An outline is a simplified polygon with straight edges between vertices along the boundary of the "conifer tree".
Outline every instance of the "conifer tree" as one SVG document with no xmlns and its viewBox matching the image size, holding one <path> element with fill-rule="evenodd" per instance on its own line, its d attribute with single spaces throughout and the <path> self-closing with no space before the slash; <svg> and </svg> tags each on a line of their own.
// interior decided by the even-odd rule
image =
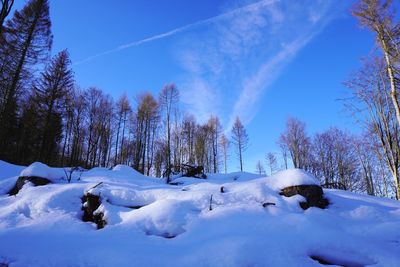
<svg viewBox="0 0 400 267">
<path fill-rule="evenodd" d="M 0 50 L 1 67 L 0 92 L 1 99 L 0 102 L 0 132 L 0 156 L 4 156 L 5 153 L 11 149 L 10 145 L 15 144 L 15 126 L 17 123 L 17 116 L 19 97 L 24 90 L 30 87 L 28 81 L 32 74 L 32 69 L 37 63 L 42 62 L 46 59 L 52 43 L 51 24 L 49 14 L 49 6 L 47 0 L 30 0 L 21 11 L 16 11 L 12 19 L 7 22 L 7 31 L 3 36 L 5 40 Z"/>
<path fill-rule="evenodd" d="M 41 135 L 39 155 L 39 159 L 45 162 L 49 162 L 52 157 L 57 151 L 57 145 L 60 141 L 62 129 L 62 119 L 65 107 L 65 96 L 71 92 L 74 83 L 72 70 L 69 68 L 70 62 L 68 53 L 65 49 L 55 56 L 42 74 L 34 88 L 34 92 L 38 105 L 39 110 L 38 114 L 40 118 L 41 126 Z"/>
</svg>

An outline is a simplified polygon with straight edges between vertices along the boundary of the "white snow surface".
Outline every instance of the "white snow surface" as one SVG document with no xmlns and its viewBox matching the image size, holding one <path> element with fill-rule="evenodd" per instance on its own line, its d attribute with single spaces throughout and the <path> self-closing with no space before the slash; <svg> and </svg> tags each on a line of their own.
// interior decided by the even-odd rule
<svg viewBox="0 0 400 267">
<path fill-rule="evenodd" d="M 4 179 L 16 176 L 20 175 L 18 174 L 26 167 L 22 166 L 14 165 L 1 160 L 0 161 L 0 181 Z"/>
<path fill-rule="evenodd" d="M 0 266 L 18 267 L 29 266 L 227 266 L 322 266 L 309 256 L 319 257 L 339 265 L 352 266 L 400 266 L 400 202 L 393 200 L 373 197 L 337 190 L 323 190 L 331 203 L 327 209 L 311 208 L 305 211 L 299 207 L 299 201 L 305 200 L 302 196 L 284 197 L 279 194 L 281 189 L 288 186 L 304 184 L 318 184 L 317 179 L 300 170 L 288 170 L 269 177 L 246 173 L 220 174 L 209 175 L 208 179 L 178 178 L 173 181 L 179 185 L 166 185 L 163 179 L 144 176 L 128 166 L 119 165 L 112 169 L 96 168 L 82 173 L 80 180 L 73 178 L 71 183 L 57 182 L 60 170 L 36 163 L 22 171 L 20 175 L 44 175 L 55 183 L 35 187 L 28 183 L 16 196 L 8 196 L 0 189 Z M 87 192 L 101 196 L 102 203 L 96 212 L 103 212 L 107 223 L 106 227 L 97 231 L 96 224 L 82 221 L 81 198 Z M 268 202 L 277 204 L 265 207 L 261 204 Z"/>
<path fill-rule="evenodd" d="M 54 182 L 55 181 L 59 181 L 65 179 L 65 173 L 63 169 L 61 168 L 52 168 L 40 162 L 35 162 L 28 166 L 27 168 L 23 169 L 19 175 L 19 176 L 23 177 L 24 176 L 34 176 L 39 177 L 46 178 Z"/>
</svg>

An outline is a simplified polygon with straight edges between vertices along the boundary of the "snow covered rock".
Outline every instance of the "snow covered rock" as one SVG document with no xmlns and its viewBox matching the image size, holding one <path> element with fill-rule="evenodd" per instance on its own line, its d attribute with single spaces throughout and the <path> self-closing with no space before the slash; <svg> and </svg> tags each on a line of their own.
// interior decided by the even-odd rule
<svg viewBox="0 0 400 267">
<path fill-rule="evenodd" d="M 60 180 L 65 179 L 65 173 L 63 169 L 59 168 L 52 168 L 48 166 L 45 164 L 39 162 L 35 162 L 23 170 L 21 172 L 19 176 L 22 177 L 38 177 L 45 178 L 53 182 L 59 181 Z"/>
<path fill-rule="evenodd" d="M 131 167 L 126 165 L 119 164 L 114 167 L 113 167 L 112 171 L 121 173 L 121 174 L 137 176 L 135 175 L 143 175 Z"/>
<path fill-rule="evenodd" d="M 61 180 L 65 178 L 65 174 L 62 169 L 52 168 L 44 164 L 39 162 L 35 162 L 28 167 L 22 170 L 14 186 L 8 193 L 10 195 L 16 195 L 22 188 L 25 184 L 29 182 L 35 186 L 41 186 Z"/>
<path fill-rule="evenodd" d="M 308 173 L 303 170 L 299 169 L 289 169 L 291 170 L 287 170 L 281 171 L 274 175 L 268 178 L 267 182 L 269 187 L 277 191 L 281 190 L 284 188 L 292 186 L 305 185 L 320 185 L 320 183 L 317 178 Z"/>
<path fill-rule="evenodd" d="M 35 186 L 42 186 L 51 183 L 51 181 L 46 178 L 39 177 L 33 176 L 28 176 L 30 177 L 25 176 L 21 177 L 18 178 L 14 187 L 10 190 L 8 194 L 10 195 L 14 195 L 18 194 L 18 193 L 27 182 L 29 182 L 33 184 Z"/>
<path fill-rule="evenodd" d="M 324 198 L 324 194 L 319 182 L 315 177 L 308 173 L 302 170 L 298 169 L 288 170 L 282 171 L 272 176 L 267 178 L 267 186 L 273 190 L 286 197 L 291 197 L 297 195 L 303 196 L 306 201 L 300 201 L 300 207 L 305 210 L 311 207 L 325 208 L 329 204 L 328 200 Z"/>
</svg>

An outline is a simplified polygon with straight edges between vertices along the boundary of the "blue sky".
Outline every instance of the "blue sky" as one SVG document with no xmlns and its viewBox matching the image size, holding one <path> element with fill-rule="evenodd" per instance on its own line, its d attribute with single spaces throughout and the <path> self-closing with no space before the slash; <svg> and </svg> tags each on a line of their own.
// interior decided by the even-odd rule
<svg viewBox="0 0 400 267">
<path fill-rule="evenodd" d="M 53 54 L 67 47 L 73 61 L 76 81 L 82 87 L 96 86 L 116 97 L 126 92 L 131 99 L 141 91 L 147 90 L 157 94 L 165 83 L 175 82 L 181 93 L 182 108 L 194 114 L 202 122 L 211 114 L 218 114 L 228 130 L 235 116 L 240 116 L 246 125 L 250 139 L 250 148 L 246 151 L 245 170 L 254 171 L 257 159 L 263 160 L 267 152 L 279 152 L 276 143 L 288 117 L 294 116 L 306 122 L 310 134 L 337 126 L 356 133 L 359 128 L 343 109 L 343 104 L 338 99 L 348 96 L 347 90 L 342 84 L 359 65 L 359 60 L 370 52 L 374 45 L 372 35 L 358 26 L 357 22 L 349 13 L 350 1 L 328 0 L 305 0 L 301 1 L 285 0 L 214 0 L 192 1 L 170 0 L 121 0 L 117 1 L 95 0 L 70 0 L 66 1 L 50 1 L 54 37 Z M 234 171 L 238 167 L 232 151 L 229 169 Z"/>
</svg>

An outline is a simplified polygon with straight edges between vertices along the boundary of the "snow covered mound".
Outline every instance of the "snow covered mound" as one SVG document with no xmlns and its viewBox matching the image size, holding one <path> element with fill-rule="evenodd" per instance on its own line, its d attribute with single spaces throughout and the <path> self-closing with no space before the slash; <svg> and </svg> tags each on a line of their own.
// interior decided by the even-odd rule
<svg viewBox="0 0 400 267">
<path fill-rule="evenodd" d="M 0 195 L 0 266 L 18 267 L 27 266 L 319 266 L 324 263 L 346 266 L 400 266 L 400 205 L 398 201 L 360 195 L 338 190 L 323 190 L 330 203 L 326 209 L 310 208 L 304 211 L 299 205 L 305 198 L 299 195 L 285 197 L 279 194 L 283 188 L 300 185 L 318 185 L 317 179 L 300 170 L 285 171 L 269 178 L 246 173 L 208 175 L 209 179 L 176 178 L 177 185 L 166 185 L 164 180 L 145 176 L 126 166 L 119 165 L 112 169 L 98 168 L 78 174 L 81 178 L 74 177 L 71 183 L 53 183 L 42 186 L 25 186 L 14 196 Z M 55 169 L 36 163 L 23 171 L 21 175 L 42 175 L 55 180 L 62 169 Z M 89 220 L 91 216 L 104 220 L 104 229 Z M 84 210 L 89 219 L 83 222 Z"/>
<path fill-rule="evenodd" d="M 63 169 L 59 168 L 51 168 L 45 164 L 38 162 L 34 162 L 36 163 L 33 163 L 29 166 L 27 168 L 23 169 L 19 175 L 21 177 L 37 177 L 49 179 L 51 181 L 59 181 L 65 179 L 65 173 Z"/>
<path fill-rule="evenodd" d="M 302 170 L 298 169 L 293 169 L 291 170 L 287 170 L 279 172 L 267 180 L 268 185 L 275 190 L 280 190 L 287 187 L 301 185 L 318 185 L 320 184 L 317 178 L 316 178 Z"/>
</svg>

